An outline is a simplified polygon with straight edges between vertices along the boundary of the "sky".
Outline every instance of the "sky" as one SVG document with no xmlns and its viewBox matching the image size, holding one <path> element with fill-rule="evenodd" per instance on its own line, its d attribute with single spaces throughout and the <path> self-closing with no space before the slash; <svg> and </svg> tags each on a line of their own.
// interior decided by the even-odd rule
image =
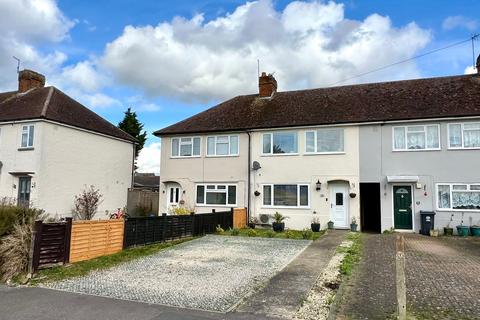
<svg viewBox="0 0 480 320">
<path fill-rule="evenodd" d="M 279 91 L 314 88 L 338 85 L 463 74 L 472 72 L 472 43 L 468 42 L 389 68 L 345 81 L 353 76 L 468 39 L 480 29 L 480 20 L 473 14 L 480 10 L 480 2 L 475 0 L 437 1 L 392 0 L 298 1 L 269 0 L 249 1 L 199 0 L 195 1 L 121 0 L 80 1 L 76 0 L 0 0 L 0 91 L 15 90 L 17 86 L 16 63 L 12 56 L 21 59 L 20 68 L 32 69 L 46 75 L 48 85 L 54 85 L 113 123 L 118 124 L 127 108 L 132 107 L 150 136 L 138 159 L 139 171 L 159 173 L 161 141 L 151 134 L 157 130 L 186 118 L 237 95 L 255 93 L 257 89 L 257 59 L 261 70 L 276 75 Z M 480 54 L 480 41 L 475 41 L 475 55 Z"/>
</svg>

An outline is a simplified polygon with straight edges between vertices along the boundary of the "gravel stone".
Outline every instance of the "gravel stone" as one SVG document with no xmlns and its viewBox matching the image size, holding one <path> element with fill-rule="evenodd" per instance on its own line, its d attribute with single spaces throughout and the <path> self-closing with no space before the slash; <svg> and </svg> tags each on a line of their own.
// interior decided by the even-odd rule
<svg viewBox="0 0 480 320">
<path fill-rule="evenodd" d="M 95 271 L 85 276 L 56 282 L 43 284 L 44 287 L 60 290 L 142 302 L 205 310 L 226 312 L 254 288 L 263 283 L 282 269 L 312 242 L 304 240 L 275 239 L 220 236 L 209 235 L 198 239 L 184 243 L 153 255 L 122 264 L 107 270 Z"/>
</svg>

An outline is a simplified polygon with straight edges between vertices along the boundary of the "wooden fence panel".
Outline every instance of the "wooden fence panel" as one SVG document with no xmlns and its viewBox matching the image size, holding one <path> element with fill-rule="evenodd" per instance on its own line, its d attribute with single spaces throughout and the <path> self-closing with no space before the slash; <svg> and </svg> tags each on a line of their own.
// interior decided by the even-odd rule
<svg viewBox="0 0 480 320">
<path fill-rule="evenodd" d="M 245 228 L 247 225 L 247 212 L 246 208 L 236 208 L 235 210 L 234 208 L 233 219 L 233 228 L 242 229 L 240 228 Z"/>
<path fill-rule="evenodd" d="M 33 241 L 32 269 L 33 271 L 53 265 L 62 264 L 68 260 L 68 254 L 69 232 L 71 223 L 71 219 L 67 219 L 67 222 L 51 223 L 44 223 L 40 220 L 35 222 Z"/>
<path fill-rule="evenodd" d="M 75 262 L 92 259 L 97 257 L 114 254 L 122 250 L 123 248 L 124 234 L 124 220 L 100 220 L 96 221 L 79 221 L 73 222 L 71 230 L 70 251 L 70 262 Z"/>
</svg>

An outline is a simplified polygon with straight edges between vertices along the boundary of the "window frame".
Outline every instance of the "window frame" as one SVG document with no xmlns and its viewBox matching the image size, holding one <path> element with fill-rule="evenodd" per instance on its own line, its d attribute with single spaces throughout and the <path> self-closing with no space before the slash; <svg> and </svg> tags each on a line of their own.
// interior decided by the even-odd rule
<svg viewBox="0 0 480 320">
<path fill-rule="evenodd" d="M 441 143 L 441 128 L 439 123 L 435 123 L 433 124 L 416 124 L 406 125 L 392 126 L 392 151 L 397 152 L 412 152 L 433 151 L 440 151 L 442 146 Z M 424 128 L 425 145 L 425 149 L 408 149 L 408 127 L 420 127 L 420 126 Z M 427 147 L 427 127 L 431 126 L 435 126 L 437 128 L 438 138 L 438 148 L 431 148 Z M 399 149 L 395 148 L 395 128 L 404 128 L 405 149 Z"/>
<path fill-rule="evenodd" d="M 238 188 L 237 184 L 227 183 L 196 183 L 195 186 L 195 206 L 202 207 L 236 207 L 238 202 Z M 216 193 L 225 193 L 226 197 L 226 204 L 207 204 L 207 192 Z M 228 200 L 229 187 L 235 187 L 235 203 L 229 203 Z M 204 186 L 204 192 L 203 197 L 204 203 L 197 203 L 198 195 L 198 186 Z M 215 189 L 208 189 L 207 186 L 211 186 L 215 186 Z M 218 186 L 225 186 L 225 189 L 219 189 Z"/>
<path fill-rule="evenodd" d="M 266 209 L 270 208 L 291 209 L 309 209 L 311 206 L 311 189 L 309 183 L 267 183 L 261 184 L 262 196 L 262 205 L 261 207 Z M 297 188 L 297 206 L 278 206 L 274 205 L 274 185 L 295 185 Z M 300 192 L 301 186 L 307 186 L 307 194 L 308 206 L 300 205 Z M 270 205 L 264 205 L 264 187 L 269 185 L 271 189 L 270 196 Z"/>
<path fill-rule="evenodd" d="M 479 193 L 480 195 L 480 190 L 470 190 L 471 186 L 474 185 L 480 185 L 480 181 L 479 183 L 436 183 L 435 188 L 435 193 L 436 207 L 438 211 L 443 211 L 466 212 L 480 212 L 480 209 L 454 209 L 453 206 L 453 192 L 466 192 Z M 438 193 L 439 191 L 439 186 L 449 186 L 449 191 L 450 207 L 448 208 L 440 208 L 439 203 Z M 462 190 L 453 190 L 453 186 L 464 186 L 468 189 Z"/>
<path fill-rule="evenodd" d="M 170 150 L 170 157 L 173 158 L 197 158 L 201 157 L 202 151 L 201 147 L 202 145 L 202 138 L 199 136 L 187 136 L 183 137 L 172 137 L 170 140 L 171 147 Z M 185 145 L 191 144 L 191 151 L 192 155 L 190 156 L 184 156 L 180 155 L 181 151 L 181 148 L 182 144 Z M 194 141 L 195 137 L 199 139 L 199 152 L 198 156 L 193 154 L 194 148 Z M 174 155 L 173 152 L 174 140 L 178 140 L 178 155 Z M 190 143 L 182 142 L 181 139 L 190 139 Z"/>
<path fill-rule="evenodd" d="M 327 127 L 325 128 L 320 128 L 312 130 L 306 130 L 304 135 L 305 141 L 304 155 L 308 155 L 337 154 L 345 154 L 345 128 L 333 127 Z M 343 139 L 343 151 L 329 151 L 321 152 L 323 151 L 318 151 L 318 131 L 325 130 L 333 130 L 332 129 L 341 130 L 344 132 L 342 133 Z M 310 133 L 314 133 L 314 151 L 313 152 L 307 151 L 307 135 Z"/>
<path fill-rule="evenodd" d="M 227 134 L 225 135 L 211 135 L 206 137 L 205 142 L 205 146 L 206 154 L 205 152 L 206 157 L 234 157 L 239 156 L 240 144 L 240 139 L 239 135 L 233 134 L 235 135 Z M 217 152 L 217 143 L 218 137 L 228 137 L 228 147 L 229 153 L 225 155 L 218 155 Z M 214 144 L 215 148 L 215 154 L 208 154 L 208 142 L 209 138 L 213 138 L 215 139 Z M 236 137 L 237 139 L 237 152 L 233 154 L 234 153 L 230 153 L 231 149 L 231 141 L 232 137 Z"/>
<path fill-rule="evenodd" d="M 292 156 L 299 155 L 299 141 L 298 136 L 299 138 L 298 131 L 296 130 L 287 130 L 283 131 L 276 131 L 266 132 L 262 133 L 261 138 L 261 155 L 264 156 Z M 296 152 L 292 153 L 274 153 L 273 150 L 273 135 L 277 133 L 291 133 L 296 135 Z M 269 136 L 270 134 L 270 152 L 265 154 L 264 149 L 264 136 L 268 134 Z"/>
<path fill-rule="evenodd" d="M 480 125 L 480 122 L 453 122 L 447 124 L 447 129 L 448 149 L 451 150 L 476 150 L 480 149 L 480 147 L 465 147 L 464 130 L 465 132 L 464 125 L 467 124 L 475 124 Z M 461 138 L 462 146 L 460 147 L 453 147 L 451 146 L 450 135 L 451 130 L 450 129 L 451 125 L 460 125 L 461 127 Z"/>
<path fill-rule="evenodd" d="M 34 148 L 35 134 L 35 125 L 33 124 L 24 124 L 26 125 L 22 125 L 22 127 L 20 139 L 20 148 L 18 149 L 30 149 Z M 27 136 L 26 140 L 26 144 L 24 147 L 23 142 L 23 137 L 25 132 L 24 131 L 26 127 L 27 129 L 27 133 L 26 131 Z M 30 143 L 31 140 L 31 145 Z"/>
</svg>

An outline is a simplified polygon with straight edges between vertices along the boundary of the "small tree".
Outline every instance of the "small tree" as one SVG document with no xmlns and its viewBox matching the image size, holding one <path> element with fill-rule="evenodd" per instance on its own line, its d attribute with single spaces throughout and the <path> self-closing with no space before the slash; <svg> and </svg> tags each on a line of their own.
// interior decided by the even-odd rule
<svg viewBox="0 0 480 320">
<path fill-rule="evenodd" d="M 75 196 L 74 205 L 74 218 L 78 220 L 90 220 L 94 217 L 97 212 L 99 206 L 102 202 L 103 195 L 99 192 L 101 191 L 92 185 L 90 187 L 85 189 L 79 195 Z"/>
<path fill-rule="evenodd" d="M 138 140 L 138 144 L 136 148 L 136 152 L 135 157 L 137 158 L 145 143 L 147 138 L 147 132 L 145 131 L 142 132 L 144 126 L 137 118 L 136 113 L 131 111 L 131 108 L 128 108 L 123 119 L 119 124 L 118 127 L 122 130 L 134 137 Z"/>
</svg>

